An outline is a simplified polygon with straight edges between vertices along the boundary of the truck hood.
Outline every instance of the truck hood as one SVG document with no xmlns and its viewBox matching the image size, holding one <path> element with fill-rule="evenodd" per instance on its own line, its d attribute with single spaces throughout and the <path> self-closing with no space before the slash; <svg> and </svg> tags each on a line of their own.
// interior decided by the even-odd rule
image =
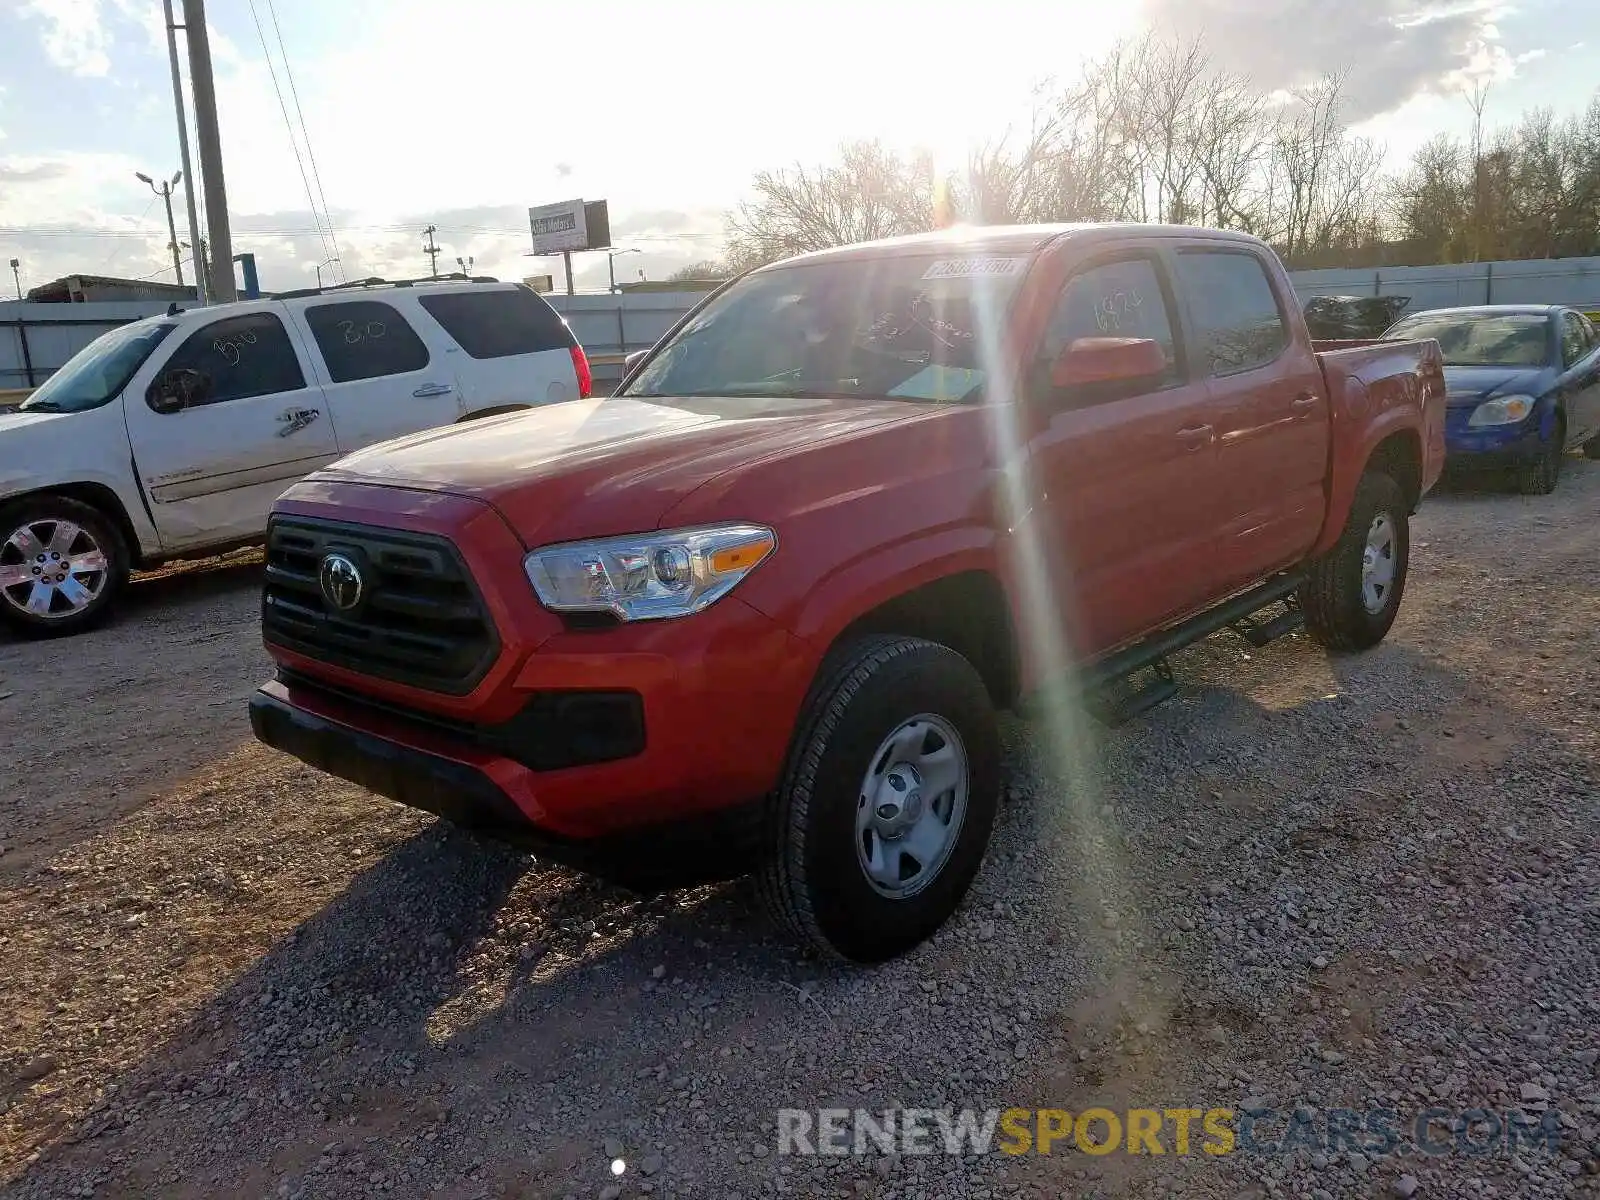
<svg viewBox="0 0 1600 1200">
<path fill-rule="evenodd" d="M 727 471 L 779 459 L 808 445 L 916 418 L 931 406 L 893 401 L 699 397 L 658 402 L 620 397 L 574 401 L 433 430 L 373 446 L 332 463 L 309 480 L 362 482 L 474 497 L 496 506 L 527 546 L 655 529 L 663 515 L 691 492 Z"/>
<path fill-rule="evenodd" d="M 0 409 L 0 439 L 4 439 L 9 435 L 33 427 L 44 426 L 58 421 L 73 414 L 49 412 L 26 412 L 14 410 Z M 9 443 L 0 440 L 0 447 Z"/>
</svg>

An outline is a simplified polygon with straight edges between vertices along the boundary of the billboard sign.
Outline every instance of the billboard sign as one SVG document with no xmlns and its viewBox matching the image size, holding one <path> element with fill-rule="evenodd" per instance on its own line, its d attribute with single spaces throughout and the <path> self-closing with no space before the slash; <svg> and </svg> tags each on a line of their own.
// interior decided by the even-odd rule
<svg viewBox="0 0 1600 1200">
<path fill-rule="evenodd" d="M 529 214 L 534 254 L 554 254 L 587 249 L 589 241 L 584 201 L 580 199 L 529 208 Z"/>
<path fill-rule="evenodd" d="M 551 255 L 587 250 L 605 250 L 611 246 L 608 206 L 606 200 L 588 202 L 579 199 L 529 208 L 533 255 Z"/>
<path fill-rule="evenodd" d="M 547 294 L 554 292 L 554 278 L 552 274 L 543 274 L 524 277 L 522 283 L 537 293 Z"/>
</svg>

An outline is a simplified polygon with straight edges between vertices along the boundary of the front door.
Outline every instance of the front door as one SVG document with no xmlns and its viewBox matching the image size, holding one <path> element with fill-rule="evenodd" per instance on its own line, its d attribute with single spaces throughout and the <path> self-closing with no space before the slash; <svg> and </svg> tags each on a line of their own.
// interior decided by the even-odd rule
<svg viewBox="0 0 1600 1200">
<path fill-rule="evenodd" d="M 1600 435 L 1600 344 L 1592 324 L 1581 314 L 1569 311 L 1562 315 L 1561 341 L 1563 374 L 1561 384 L 1567 420 L 1567 443 L 1569 447 L 1578 446 Z"/>
<path fill-rule="evenodd" d="M 1043 554 L 1052 564 L 1051 595 L 1028 600 L 1058 616 L 1077 658 L 1093 657 L 1204 604 L 1218 513 L 1216 439 L 1206 379 L 1192 377 L 1183 348 L 1171 282 L 1159 256 L 1134 252 L 1087 264 L 1069 275 L 1029 371 L 1030 469 L 1052 543 Z M 1049 385 L 1049 366 L 1075 339 L 1111 336 L 1157 340 L 1168 358 L 1165 375 L 1115 395 L 1056 392 Z"/>
<path fill-rule="evenodd" d="M 1276 292 L 1265 260 L 1258 253 L 1237 244 L 1195 242 L 1178 247 L 1175 258 L 1178 287 L 1193 335 L 1197 374 L 1209 376 L 1218 435 L 1218 463 L 1223 490 L 1216 559 L 1211 572 L 1220 586 L 1230 591 L 1299 560 L 1316 541 L 1324 520 L 1331 419 L 1321 367 L 1309 343 L 1294 336 L 1284 310 L 1294 296 Z"/>
<path fill-rule="evenodd" d="M 435 331 L 409 323 L 402 307 L 415 313 L 415 302 L 362 299 L 332 299 L 308 305 L 296 319 L 320 357 L 320 378 L 341 453 L 348 453 L 380 441 L 453 423 L 464 414 L 458 383 L 445 340 L 438 335 L 431 346 L 423 335 Z"/>
<path fill-rule="evenodd" d="M 302 348 L 274 311 L 256 310 L 211 321 L 192 331 L 159 366 L 147 365 L 128 392 L 125 407 L 136 472 L 146 495 L 164 548 L 174 552 L 256 536 L 263 531 L 272 502 L 291 484 L 339 455 L 320 389 L 311 385 Z M 205 376 L 204 390 L 195 404 L 175 412 L 158 412 L 147 403 L 147 386 L 158 374 L 176 369 L 192 369 Z"/>
</svg>

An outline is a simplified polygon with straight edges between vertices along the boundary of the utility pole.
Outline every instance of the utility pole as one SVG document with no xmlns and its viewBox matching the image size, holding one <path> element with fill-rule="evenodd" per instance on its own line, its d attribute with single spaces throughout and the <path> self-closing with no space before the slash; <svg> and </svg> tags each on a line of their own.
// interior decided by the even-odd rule
<svg viewBox="0 0 1600 1200">
<path fill-rule="evenodd" d="M 180 174 L 190 182 L 185 194 L 191 248 L 200 244 L 199 223 L 197 219 L 195 177 L 190 157 L 186 115 L 181 81 L 176 32 L 181 27 L 174 22 L 172 0 L 163 0 L 179 142 L 181 167 Z M 196 262 L 197 303 L 204 305 L 208 297 L 208 278 L 203 264 L 197 255 Z"/>
<path fill-rule="evenodd" d="M 208 291 L 217 302 L 232 302 L 237 298 L 232 265 L 233 258 L 209 40 L 206 26 L 203 0 L 183 0 L 184 23 L 188 42 L 191 78 L 196 112 L 196 131 L 209 235 L 212 249 L 211 262 L 217 266 Z"/>
<path fill-rule="evenodd" d="M 437 258 L 441 251 L 434 241 L 434 235 L 437 231 L 437 227 L 431 223 L 424 231 L 429 241 L 422 247 L 423 251 L 430 259 L 430 276 L 437 280 Z"/>
<path fill-rule="evenodd" d="M 18 258 L 12 257 L 9 261 L 9 265 L 13 273 L 17 300 L 21 301 L 23 297 L 20 282 L 20 276 L 19 271 L 20 263 Z"/>
<path fill-rule="evenodd" d="M 172 253 L 173 263 L 177 285 L 183 286 L 183 277 L 181 267 L 180 244 L 177 237 L 174 220 L 171 188 L 183 178 L 181 169 L 170 182 L 162 179 L 159 189 L 151 177 L 141 172 L 136 173 L 136 177 L 147 184 L 156 195 L 164 200 L 170 236 L 169 248 Z"/>
</svg>

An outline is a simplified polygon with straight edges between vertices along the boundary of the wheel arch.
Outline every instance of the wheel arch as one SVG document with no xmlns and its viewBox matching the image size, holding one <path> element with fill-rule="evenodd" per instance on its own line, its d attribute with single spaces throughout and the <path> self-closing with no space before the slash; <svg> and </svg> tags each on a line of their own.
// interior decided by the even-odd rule
<svg viewBox="0 0 1600 1200">
<path fill-rule="evenodd" d="M 967 568 L 924 581 L 881 601 L 849 621 L 833 638 L 823 659 L 828 660 L 842 645 L 872 635 L 895 635 L 920 638 L 946 646 L 973 663 L 997 708 L 1011 708 L 1020 693 L 1020 657 L 1015 627 L 1003 584 L 993 572 L 982 568 Z"/>
<path fill-rule="evenodd" d="M 137 530 L 125 506 L 115 490 L 104 484 L 88 480 L 45 485 L 7 496 L 0 503 L 0 510 L 41 497 L 61 496 L 92 507 L 110 519 L 124 540 L 130 564 L 142 565 L 146 559 Z"/>
</svg>

